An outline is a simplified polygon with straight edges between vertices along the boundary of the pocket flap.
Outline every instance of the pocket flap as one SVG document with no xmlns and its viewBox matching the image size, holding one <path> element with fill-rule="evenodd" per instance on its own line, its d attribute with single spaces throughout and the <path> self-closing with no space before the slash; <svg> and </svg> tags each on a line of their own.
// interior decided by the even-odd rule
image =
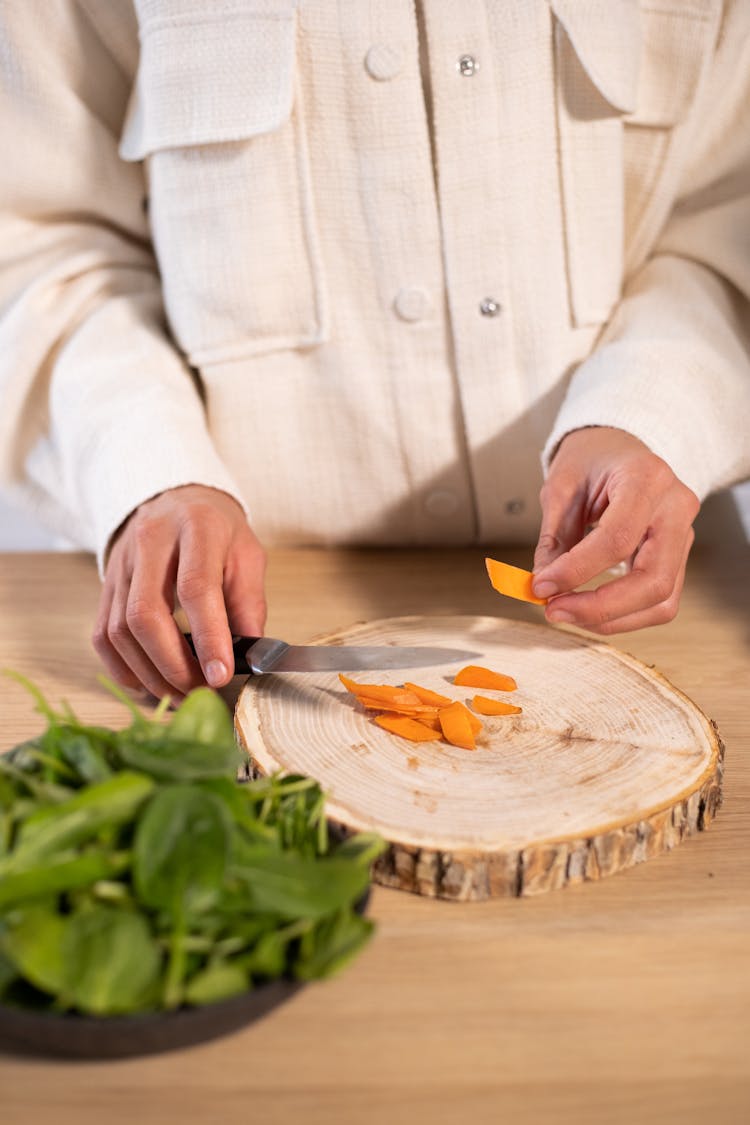
<svg viewBox="0 0 750 1125">
<path fill-rule="evenodd" d="M 276 130 L 291 114 L 294 87 L 295 21 L 296 0 L 268 0 L 264 3 L 247 2 L 222 13 L 203 14 L 195 9 L 187 15 L 158 16 L 154 12 L 155 4 L 148 5 L 151 15 L 140 25 L 141 56 L 119 149 L 122 159 L 138 162 L 156 150 L 239 140 Z"/>
<path fill-rule="evenodd" d="M 551 9 L 564 30 L 583 69 L 603 97 L 614 109 L 623 113 L 633 112 L 637 105 L 640 52 L 641 45 L 638 0 L 611 0 L 605 3 L 582 4 L 580 0 L 550 0 Z"/>
<path fill-rule="evenodd" d="M 655 127 L 668 127 L 678 124 L 688 113 L 718 30 L 721 0 L 639 0 L 609 0 L 605 2 L 583 3 L 579 0 L 550 0 L 551 9 L 563 29 L 582 68 L 606 102 L 629 123 Z"/>
</svg>

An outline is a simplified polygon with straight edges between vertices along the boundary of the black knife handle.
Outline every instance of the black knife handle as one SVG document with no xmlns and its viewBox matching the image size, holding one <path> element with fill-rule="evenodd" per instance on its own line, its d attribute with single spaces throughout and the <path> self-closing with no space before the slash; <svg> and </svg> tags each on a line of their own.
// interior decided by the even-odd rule
<svg viewBox="0 0 750 1125">
<path fill-rule="evenodd" d="M 246 654 L 250 647 L 262 638 L 255 637 L 239 636 L 232 636 L 232 642 L 234 661 L 234 675 L 248 675 L 253 673 L 246 659 Z M 184 637 L 193 654 L 197 656 L 193 639 L 191 633 L 185 633 Z"/>
</svg>

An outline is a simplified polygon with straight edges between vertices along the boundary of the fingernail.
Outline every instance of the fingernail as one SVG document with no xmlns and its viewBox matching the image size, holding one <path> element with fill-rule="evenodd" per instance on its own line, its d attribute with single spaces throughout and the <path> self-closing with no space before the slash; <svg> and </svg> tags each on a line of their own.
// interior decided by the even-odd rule
<svg viewBox="0 0 750 1125">
<path fill-rule="evenodd" d="M 572 614 L 564 610 L 551 610 L 547 615 L 547 620 L 556 623 L 573 623 L 575 619 Z"/>
<path fill-rule="evenodd" d="M 206 666 L 205 671 L 206 680 L 210 686 L 215 687 L 223 685 L 226 680 L 227 674 L 227 670 L 225 664 L 219 660 L 210 660 Z"/>
<path fill-rule="evenodd" d="M 533 591 L 536 596 L 542 598 L 547 598 L 554 595 L 559 591 L 555 583 L 548 580 L 543 580 L 543 581 L 533 583 Z"/>
</svg>

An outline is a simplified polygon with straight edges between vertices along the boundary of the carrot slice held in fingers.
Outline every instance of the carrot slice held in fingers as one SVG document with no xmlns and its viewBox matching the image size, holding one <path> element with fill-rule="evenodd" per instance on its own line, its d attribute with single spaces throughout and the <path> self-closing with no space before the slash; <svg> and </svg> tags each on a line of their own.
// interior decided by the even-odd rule
<svg viewBox="0 0 750 1125">
<path fill-rule="evenodd" d="M 457 702 L 440 710 L 439 715 L 443 736 L 451 744 L 458 747 L 471 750 L 475 750 L 475 737 L 469 719 L 469 714 L 463 703 Z"/>
<path fill-rule="evenodd" d="M 485 562 L 491 584 L 495 590 L 504 595 L 535 604 L 546 605 L 546 599 L 539 598 L 532 592 L 533 573 L 523 569 L 486 557 Z"/>
<path fill-rule="evenodd" d="M 472 706 L 477 713 L 487 716 L 509 715 L 522 713 L 522 708 L 518 706 L 499 700 L 492 699 L 479 695 L 475 695 L 472 700 Z"/>
<path fill-rule="evenodd" d="M 469 665 L 459 671 L 454 677 L 454 685 L 494 690 L 512 691 L 517 688 L 517 682 L 511 677 L 480 666 Z"/>
<path fill-rule="evenodd" d="M 453 701 L 449 697 L 407 681 L 403 687 L 418 697 L 423 703 L 441 707 L 450 705 Z"/>
<path fill-rule="evenodd" d="M 375 715 L 374 722 L 385 730 L 415 742 L 438 741 L 441 737 L 441 733 L 432 729 L 410 717 L 392 713 Z"/>
</svg>

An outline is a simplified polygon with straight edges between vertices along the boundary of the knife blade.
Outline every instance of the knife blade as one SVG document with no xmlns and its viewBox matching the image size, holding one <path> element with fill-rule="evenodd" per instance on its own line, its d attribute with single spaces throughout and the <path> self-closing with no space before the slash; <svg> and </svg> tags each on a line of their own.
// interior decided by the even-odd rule
<svg viewBox="0 0 750 1125">
<path fill-rule="evenodd" d="M 300 672 L 382 670 L 466 662 L 477 657 L 479 653 L 464 650 L 438 647 L 407 647 L 386 645 L 372 646 L 313 645 L 305 646 L 290 645 L 279 639 L 267 637 L 260 638 L 242 636 L 233 638 L 234 674 L 266 674 L 272 672 Z M 194 654 L 195 648 L 192 636 L 185 633 L 185 639 Z"/>
</svg>

